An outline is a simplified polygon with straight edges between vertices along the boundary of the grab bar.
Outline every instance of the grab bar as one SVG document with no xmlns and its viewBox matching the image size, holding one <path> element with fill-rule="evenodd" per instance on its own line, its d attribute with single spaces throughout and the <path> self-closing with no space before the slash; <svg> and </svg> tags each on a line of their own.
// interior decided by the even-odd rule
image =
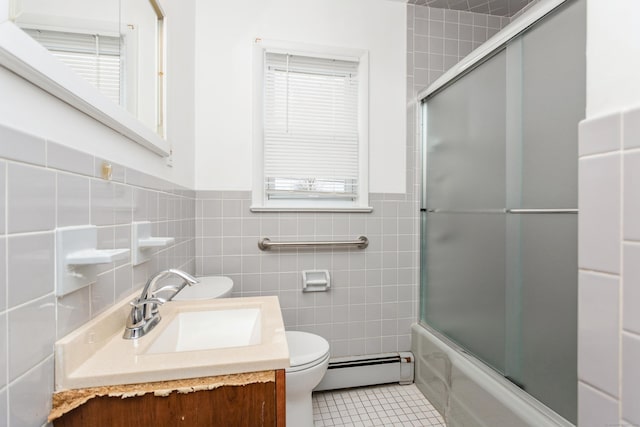
<svg viewBox="0 0 640 427">
<path fill-rule="evenodd" d="M 364 236 L 360 236 L 357 240 L 351 241 L 301 241 L 279 242 L 273 242 L 268 238 L 263 238 L 257 242 L 259 249 L 264 251 L 269 250 L 272 248 L 298 248 L 321 247 L 333 246 L 344 247 L 348 247 L 353 246 L 362 249 L 367 248 L 369 242 L 368 238 Z"/>
<path fill-rule="evenodd" d="M 579 209 L 517 209 L 507 209 L 507 213 L 516 214 L 577 214 Z"/>
</svg>

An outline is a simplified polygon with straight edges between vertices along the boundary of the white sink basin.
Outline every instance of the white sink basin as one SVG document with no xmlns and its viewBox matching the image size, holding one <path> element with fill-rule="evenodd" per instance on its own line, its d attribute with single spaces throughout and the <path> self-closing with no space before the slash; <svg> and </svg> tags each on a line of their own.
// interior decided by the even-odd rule
<svg viewBox="0 0 640 427">
<path fill-rule="evenodd" d="M 186 311 L 177 313 L 155 339 L 145 353 L 149 354 L 205 350 L 256 345 L 261 343 L 261 308 L 238 308 L 232 309 L 197 311 Z"/>
</svg>

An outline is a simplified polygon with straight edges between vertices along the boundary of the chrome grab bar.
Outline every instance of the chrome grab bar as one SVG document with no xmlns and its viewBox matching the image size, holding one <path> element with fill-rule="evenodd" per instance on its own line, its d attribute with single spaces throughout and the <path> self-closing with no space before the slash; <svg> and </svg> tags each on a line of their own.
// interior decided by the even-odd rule
<svg viewBox="0 0 640 427">
<path fill-rule="evenodd" d="M 324 247 L 334 246 L 343 247 L 349 247 L 353 246 L 362 249 L 367 248 L 369 241 L 367 237 L 363 236 L 359 236 L 358 240 L 350 241 L 300 241 L 278 242 L 273 242 L 268 238 L 263 238 L 258 241 L 258 248 L 264 251 L 269 250 L 272 248 L 301 248 Z"/>
</svg>

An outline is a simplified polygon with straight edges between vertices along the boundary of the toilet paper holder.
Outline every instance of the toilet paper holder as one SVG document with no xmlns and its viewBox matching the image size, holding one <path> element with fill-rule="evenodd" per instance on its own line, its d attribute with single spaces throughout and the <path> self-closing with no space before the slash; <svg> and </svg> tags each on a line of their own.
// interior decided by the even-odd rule
<svg viewBox="0 0 640 427">
<path fill-rule="evenodd" d="M 309 270 L 305 271 L 302 271 L 302 278 L 303 292 L 327 292 L 330 288 L 330 275 L 328 270 Z"/>
</svg>

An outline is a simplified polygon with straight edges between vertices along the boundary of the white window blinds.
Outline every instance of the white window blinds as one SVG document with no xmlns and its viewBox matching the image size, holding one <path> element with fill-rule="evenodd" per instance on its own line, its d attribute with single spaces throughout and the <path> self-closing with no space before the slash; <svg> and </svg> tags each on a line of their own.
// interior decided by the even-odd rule
<svg viewBox="0 0 640 427">
<path fill-rule="evenodd" d="M 70 67 L 78 74 L 116 103 L 120 104 L 122 69 L 121 71 L 120 38 L 93 34 L 75 33 L 45 30 L 25 29 L 28 34 L 49 50 L 52 54 Z"/>
<path fill-rule="evenodd" d="M 325 198 L 357 200 L 358 190 L 359 162 L 358 111 L 358 61 L 350 61 L 265 52 L 264 99 L 264 172 L 266 197 L 270 199 L 281 198 Z"/>
</svg>

